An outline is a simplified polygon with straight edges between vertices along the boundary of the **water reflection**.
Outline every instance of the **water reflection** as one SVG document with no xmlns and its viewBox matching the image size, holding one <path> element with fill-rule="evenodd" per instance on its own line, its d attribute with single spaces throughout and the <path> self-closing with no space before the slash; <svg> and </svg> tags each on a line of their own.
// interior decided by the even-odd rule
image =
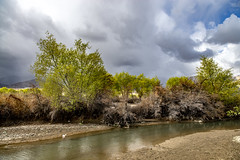
<svg viewBox="0 0 240 160">
<path fill-rule="evenodd" d="M 64 160 L 65 159 L 73 160 L 78 159 L 105 159 L 113 154 L 116 154 L 129 151 L 130 150 L 135 150 L 141 148 L 145 146 L 150 146 L 161 142 L 172 137 L 180 136 L 192 133 L 211 130 L 216 129 L 233 129 L 240 128 L 240 121 L 226 121 L 224 122 L 198 123 L 175 123 L 140 127 L 128 129 L 116 129 L 110 132 L 102 133 L 94 135 L 83 137 L 70 139 L 66 138 L 61 140 L 57 142 L 44 144 L 16 146 L 5 148 L 0 148 L 0 159 L 28 160 L 33 159 L 39 160 L 54 159 Z"/>
</svg>

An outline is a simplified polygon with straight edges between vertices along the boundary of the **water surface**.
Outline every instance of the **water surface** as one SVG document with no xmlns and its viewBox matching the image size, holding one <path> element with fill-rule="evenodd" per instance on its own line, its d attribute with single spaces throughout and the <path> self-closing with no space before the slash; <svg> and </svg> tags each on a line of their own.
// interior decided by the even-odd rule
<svg viewBox="0 0 240 160">
<path fill-rule="evenodd" d="M 173 137 L 180 136 L 193 133 L 206 131 L 220 129 L 240 129 L 240 121 L 238 120 L 236 121 L 223 121 L 219 122 L 199 123 L 173 123 L 157 125 L 149 126 L 144 126 L 127 129 L 116 129 L 109 131 L 87 136 L 83 137 L 67 138 L 57 141 L 47 141 L 39 143 L 24 144 L 20 145 L 15 145 L 7 146 L 0 148 L 0 159 L 15 160 L 59 160 L 82 160 L 93 159 L 106 159 L 114 154 L 117 154 L 133 150 L 139 149 L 143 147 L 155 145 Z"/>
</svg>

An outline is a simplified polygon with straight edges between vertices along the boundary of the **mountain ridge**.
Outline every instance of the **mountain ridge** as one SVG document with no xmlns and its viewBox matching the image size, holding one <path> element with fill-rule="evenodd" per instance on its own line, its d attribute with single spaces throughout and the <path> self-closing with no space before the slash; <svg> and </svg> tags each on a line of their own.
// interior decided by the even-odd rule
<svg viewBox="0 0 240 160">
<path fill-rule="evenodd" d="M 9 85 L 8 85 L 5 87 L 12 88 L 26 88 L 39 87 L 39 86 L 35 79 L 31 79 L 33 80 L 30 80 L 19 82 Z"/>
</svg>

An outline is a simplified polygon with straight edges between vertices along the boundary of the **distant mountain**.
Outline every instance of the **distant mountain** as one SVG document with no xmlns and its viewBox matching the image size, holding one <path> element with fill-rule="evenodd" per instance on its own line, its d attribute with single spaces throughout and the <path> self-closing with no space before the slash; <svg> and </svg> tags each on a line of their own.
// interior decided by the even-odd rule
<svg viewBox="0 0 240 160">
<path fill-rule="evenodd" d="M 16 83 L 9 85 L 8 84 L 8 88 L 30 88 L 36 86 L 34 87 L 39 87 L 38 83 L 35 81 L 35 79 L 27 81 L 25 81 Z"/>
</svg>

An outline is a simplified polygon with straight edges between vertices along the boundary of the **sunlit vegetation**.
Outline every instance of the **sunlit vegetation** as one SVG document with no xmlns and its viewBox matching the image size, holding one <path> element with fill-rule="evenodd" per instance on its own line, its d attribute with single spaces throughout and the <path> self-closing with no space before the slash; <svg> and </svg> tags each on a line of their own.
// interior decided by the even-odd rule
<svg viewBox="0 0 240 160">
<path fill-rule="evenodd" d="M 140 99 L 144 96 L 148 96 L 154 89 L 156 86 L 160 86 L 160 80 L 156 77 L 151 79 L 144 76 L 144 74 L 141 74 L 137 76 L 133 75 L 128 74 L 130 73 L 124 72 L 120 72 L 122 73 L 116 73 L 114 76 L 114 87 L 115 93 L 117 93 L 121 96 L 126 100 L 129 98 L 129 95 L 135 95 L 135 96 L 140 98 Z"/>
<path fill-rule="evenodd" d="M 63 43 L 58 43 L 52 34 L 46 33 L 46 38 L 39 41 L 38 46 L 40 51 L 37 55 L 36 61 L 31 68 L 41 88 L 14 89 L 5 87 L 0 88 L 0 122 L 12 120 L 37 120 L 41 119 L 47 121 L 58 122 L 68 121 L 74 119 L 96 119 L 100 121 L 103 119 L 106 124 L 126 126 L 130 123 L 140 122 L 144 119 L 178 120 L 190 120 L 199 119 L 203 120 L 220 119 L 224 116 L 235 117 L 240 117 L 240 98 L 239 81 L 235 80 L 230 69 L 225 70 L 219 66 L 212 58 L 204 57 L 201 58 L 201 64 L 196 70 L 197 75 L 194 81 L 188 77 L 172 77 L 167 80 L 165 89 L 157 77 L 151 78 L 146 77 L 144 74 L 132 75 L 127 72 L 122 72 L 112 75 L 106 71 L 100 54 L 97 49 L 94 53 L 87 53 L 90 48 L 89 43 L 84 43 L 81 39 L 76 40 L 73 48 L 67 48 Z"/>
<path fill-rule="evenodd" d="M 42 91 L 38 88 L 30 88 L 20 89 L 16 89 L 4 87 L 0 88 L 0 93 L 10 94 L 19 93 L 29 94 L 32 93 L 40 92 Z"/>
<path fill-rule="evenodd" d="M 219 67 L 217 63 L 215 62 L 214 62 L 213 58 L 202 57 L 200 60 L 201 60 L 201 66 L 197 68 L 197 78 L 199 83 L 201 87 L 209 93 L 212 94 L 217 94 L 225 104 L 225 105 L 229 106 L 231 105 L 233 106 L 240 105 L 240 91 L 238 86 L 240 83 L 240 81 L 234 79 L 231 69 L 224 70 L 223 68 Z"/>
<path fill-rule="evenodd" d="M 205 91 L 211 95 L 214 96 L 220 100 L 225 104 L 225 108 L 226 110 L 231 109 L 233 110 L 227 111 L 227 115 L 230 116 L 238 116 L 239 114 L 239 107 L 233 107 L 236 106 L 240 106 L 240 91 L 239 87 L 240 81 L 234 79 L 231 69 L 224 70 L 223 68 L 219 67 L 219 65 L 212 59 L 214 58 L 209 58 L 204 56 L 200 58 L 201 62 L 201 66 L 196 68 L 197 74 L 197 80 L 195 83 L 190 79 L 187 77 L 175 77 L 169 78 L 169 79 L 166 84 L 167 88 L 171 90 L 187 90 L 192 91 L 194 90 Z"/>
<path fill-rule="evenodd" d="M 100 54 L 97 50 L 92 53 L 87 53 L 87 50 L 91 48 L 88 43 L 83 43 L 81 39 L 76 40 L 73 48 L 67 48 L 63 43 L 58 43 L 52 34 L 46 33 L 46 39 L 40 39 L 38 46 L 40 51 L 41 52 L 37 54 L 37 58 L 33 66 L 31 66 L 33 72 L 34 72 L 36 79 L 39 83 L 41 88 L 43 88 L 43 92 L 46 96 L 50 97 L 54 106 L 68 110 L 74 109 L 75 106 L 81 103 L 87 104 L 88 105 L 92 104 L 98 93 L 105 90 L 108 86 L 105 82 L 110 78 L 111 78 L 105 69 Z"/>
<path fill-rule="evenodd" d="M 194 90 L 192 89 L 196 88 L 196 84 L 190 79 L 188 77 L 182 76 L 184 77 L 173 77 L 169 78 L 167 82 L 166 83 L 166 87 L 171 90 Z"/>
<path fill-rule="evenodd" d="M 227 115 L 230 117 L 240 117 L 240 107 L 234 107 L 233 110 L 231 110 L 227 111 Z"/>
</svg>

